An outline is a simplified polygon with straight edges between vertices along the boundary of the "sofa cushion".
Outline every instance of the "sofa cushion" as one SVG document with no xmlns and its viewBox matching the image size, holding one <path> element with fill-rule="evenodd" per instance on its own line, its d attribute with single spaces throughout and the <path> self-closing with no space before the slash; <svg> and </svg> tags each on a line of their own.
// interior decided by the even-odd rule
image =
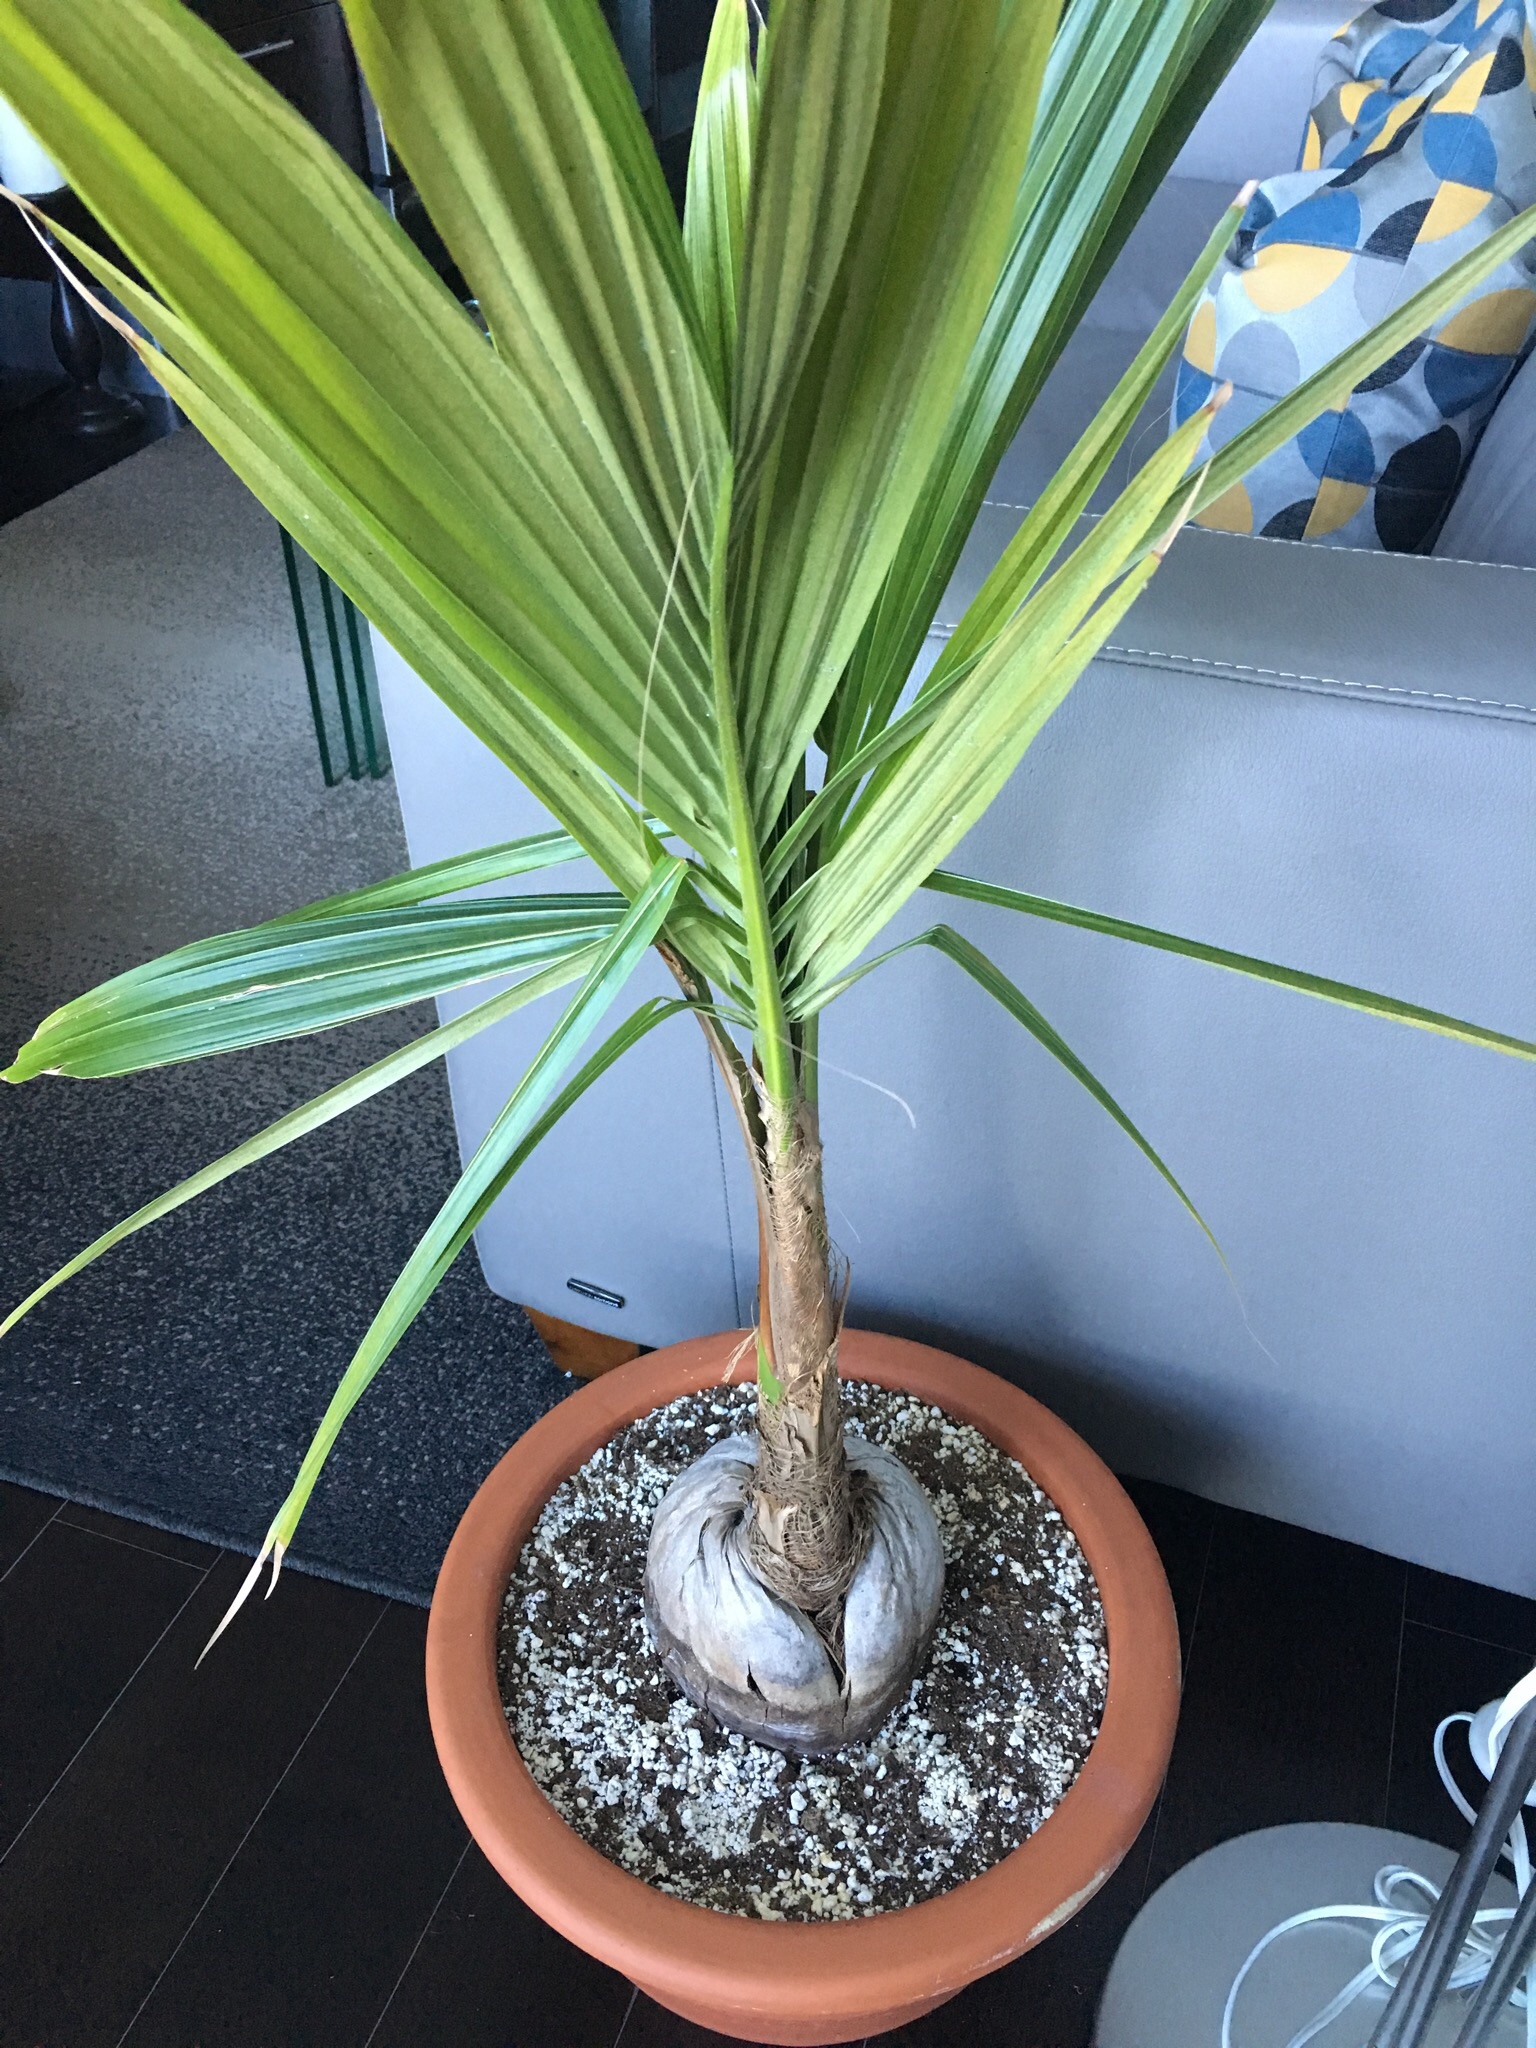
<svg viewBox="0 0 1536 2048">
<path fill-rule="evenodd" d="M 1536 354 L 1531 354 L 1516 373 L 1484 431 L 1434 547 L 1435 555 L 1455 560 L 1493 563 L 1536 569 Z"/>
<path fill-rule="evenodd" d="M 1300 170 L 1263 182 L 1190 325 L 1172 407 L 1175 425 L 1189 416 L 1223 379 L 1233 385 L 1233 399 L 1212 424 L 1211 445 L 1221 444 L 1536 197 L 1536 107 L 1527 70 L 1536 0 L 1471 0 L 1429 14 L 1430 0 L 1387 0 L 1349 26 L 1324 52 Z M 1420 550 L 1434 537 L 1470 454 L 1536 322 L 1536 250 L 1533 244 L 1354 389 L 1347 407 L 1325 414 L 1208 509 L 1202 523 L 1228 530 L 1370 548 Z"/>
</svg>

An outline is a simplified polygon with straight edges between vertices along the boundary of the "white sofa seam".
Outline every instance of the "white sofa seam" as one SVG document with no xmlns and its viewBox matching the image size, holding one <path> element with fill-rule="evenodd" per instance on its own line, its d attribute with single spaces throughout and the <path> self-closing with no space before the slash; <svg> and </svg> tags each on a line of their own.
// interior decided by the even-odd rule
<svg viewBox="0 0 1536 2048">
<path fill-rule="evenodd" d="M 1197 667 L 1342 689 L 1377 693 L 1399 698 L 1413 698 L 1536 715 L 1536 706 L 1526 703 L 1484 699 L 1466 695 L 1297 672 L 1176 652 L 1108 642 L 1103 652 L 1170 662 L 1182 667 Z"/>
<path fill-rule="evenodd" d="M 1123 643 L 1107 642 L 1100 653 L 1105 656 L 1121 656 L 1168 663 L 1175 671 L 1195 668 L 1322 687 L 1384 695 L 1395 700 L 1412 699 L 1520 714 L 1525 719 L 1536 718 L 1536 704 L 1492 699 L 1307 673 L 1205 657 L 1172 650 L 1145 648 Z M 954 622 L 936 621 L 927 637 L 943 643 L 956 631 Z"/>
</svg>

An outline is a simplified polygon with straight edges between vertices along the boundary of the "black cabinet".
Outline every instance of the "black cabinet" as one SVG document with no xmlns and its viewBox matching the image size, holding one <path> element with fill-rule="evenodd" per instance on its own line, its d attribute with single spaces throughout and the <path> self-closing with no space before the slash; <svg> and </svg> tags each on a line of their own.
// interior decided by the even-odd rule
<svg viewBox="0 0 1536 2048">
<path fill-rule="evenodd" d="M 361 84 L 341 11 L 335 0 L 297 7 L 293 0 L 197 0 L 194 10 L 305 117 L 359 176 L 369 176 L 370 163 Z"/>
<path fill-rule="evenodd" d="M 190 10 L 223 35 L 233 39 L 247 29 L 265 26 L 300 12 L 316 12 L 332 4 L 334 0 L 185 0 Z"/>
</svg>

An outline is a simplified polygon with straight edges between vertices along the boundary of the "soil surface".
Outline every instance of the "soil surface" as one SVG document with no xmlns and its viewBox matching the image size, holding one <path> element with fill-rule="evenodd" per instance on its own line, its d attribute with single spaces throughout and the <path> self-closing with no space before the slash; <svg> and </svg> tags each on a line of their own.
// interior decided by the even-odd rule
<svg viewBox="0 0 1536 2048">
<path fill-rule="evenodd" d="M 655 1655 L 642 1613 L 641 1590 L 650 1521 L 667 1484 L 721 1436 L 749 1432 L 755 1391 L 728 1387 L 681 1399 L 631 1424 L 556 1490 L 520 1556 L 505 1599 L 500 1638 L 501 1690 L 513 1736 L 534 1778 L 566 1821 L 605 1856 L 659 1889 L 718 1910 L 767 1919 L 851 1918 L 915 1903 L 982 1873 L 1038 1829 L 1070 1787 L 1099 1729 L 1109 1663 L 1098 1590 L 1074 1535 L 1028 1474 L 975 1430 L 914 1398 L 863 1383 L 844 1384 L 847 1427 L 895 1450 L 929 1493 L 943 1533 L 947 1571 L 943 1609 L 928 1666 L 875 1737 L 824 1758 L 801 1760 L 727 1733 L 678 1694 Z"/>
</svg>

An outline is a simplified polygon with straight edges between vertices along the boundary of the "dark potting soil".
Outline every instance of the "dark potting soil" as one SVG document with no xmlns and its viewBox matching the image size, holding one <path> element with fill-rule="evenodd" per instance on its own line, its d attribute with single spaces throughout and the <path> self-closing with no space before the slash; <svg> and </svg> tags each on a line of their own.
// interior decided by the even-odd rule
<svg viewBox="0 0 1536 2048">
<path fill-rule="evenodd" d="M 563 1818 L 606 1857 L 661 1890 L 718 1910 L 768 1919 L 850 1918 L 915 1903 L 980 1874 L 1034 1833 L 1069 1789 L 1098 1731 L 1109 1665 L 1099 1592 L 1074 1535 L 1025 1470 L 970 1427 L 911 1397 L 855 1381 L 843 1387 L 847 1427 L 895 1450 L 926 1489 L 943 1533 L 947 1571 L 943 1607 L 928 1665 L 876 1736 L 824 1758 L 800 1760 L 726 1732 L 681 1696 L 657 1660 L 642 1613 L 641 1588 L 651 1518 L 670 1480 L 720 1437 L 750 1430 L 754 1391 L 725 1387 L 677 1401 L 631 1424 L 554 1492 L 520 1557 L 506 1594 L 500 1634 L 500 1680 L 510 1728 L 532 1775 Z"/>
</svg>

